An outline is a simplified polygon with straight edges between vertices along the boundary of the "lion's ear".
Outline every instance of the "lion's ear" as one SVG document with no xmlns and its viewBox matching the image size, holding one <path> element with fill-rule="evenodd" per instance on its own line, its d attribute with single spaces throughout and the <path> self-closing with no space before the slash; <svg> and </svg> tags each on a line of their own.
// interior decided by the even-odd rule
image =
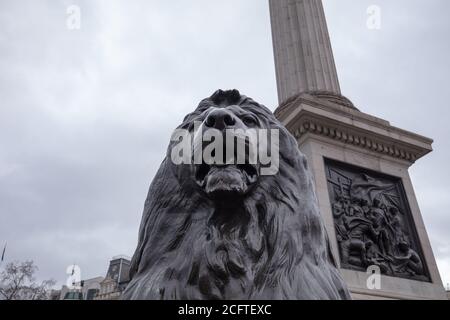
<svg viewBox="0 0 450 320">
<path fill-rule="evenodd" d="M 231 90 L 226 90 L 228 91 L 221 90 L 217 90 L 209 99 L 216 105 L 220 105 L 224 104 L 229 105 L 238 104 L 242 97 L 239 91 L 235 89 Z"/>
</svg>

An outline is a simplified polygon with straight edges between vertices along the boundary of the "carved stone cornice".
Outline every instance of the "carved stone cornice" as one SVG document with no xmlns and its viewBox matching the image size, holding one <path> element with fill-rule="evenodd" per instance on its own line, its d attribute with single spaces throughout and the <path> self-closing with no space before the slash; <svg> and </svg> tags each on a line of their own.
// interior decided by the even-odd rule
<svg viewBox="0 0 450 320">
<path fill-rule="evenodd" d="M 334 93 L 333 92 L 316 90 L 317 91 L 308 91 L 297 94 L 285 100 L 280 106 L 277 110 L 278 113 L 282 112 L 282 110 L 288 107 L 292 103 L 299 99 L 305 98 L 307 96 L 311 96 L 319 99 L 323 101 L 329 102 L 355 110 L 359 111 L 351 101 L 346 97 L 340 94 Z"/>
<path fill-rule="evenodd" d="M 299 141 L 305 138 L 308 134 L 327 139 L 335 143 L 341 143 L 354 146 L 362 149 L 405 161 L 411 164 L 432 151 L 432 140 L 422 136 L 391 126 L 389 122 L 363 113 L 359 111 L 310 94 L 303 94 L 287 101 L 274 112 L 277 117 Z"/>
</svg>

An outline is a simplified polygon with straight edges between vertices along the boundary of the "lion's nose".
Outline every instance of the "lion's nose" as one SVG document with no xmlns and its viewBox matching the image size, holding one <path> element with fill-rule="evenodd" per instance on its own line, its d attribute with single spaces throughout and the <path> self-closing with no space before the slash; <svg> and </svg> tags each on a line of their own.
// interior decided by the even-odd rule
<svg viewBox="0 0 450 320">
<path fill-rule="evenodd" d="M 231 128 L 236 125 L 236 120 L 235 116 L 231 113 L 223 109 L 217 109 L 219 110 L 214 110 L 210 112 L 205 121 L 205 123 L 206 127 L 221 130 L 223 130 Z"/>
</svg>

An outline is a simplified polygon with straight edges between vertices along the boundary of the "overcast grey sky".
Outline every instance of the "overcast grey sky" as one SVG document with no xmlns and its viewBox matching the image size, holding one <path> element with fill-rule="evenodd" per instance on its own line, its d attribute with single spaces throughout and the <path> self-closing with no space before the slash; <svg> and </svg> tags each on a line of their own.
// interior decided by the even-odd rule
<svg viewBox="0 0 450 320">
<path fill-rule="evenodd" d="M 220 0 L 164 1 L 160 0 L 102 1 L 0 0 L 0 246 L 8 240 L 7 261 L 33 259 L 40 268 L 39 277 L 66 281 L 66 266 L 75 263 L 81 266 L 83 278 L 104 275 L 110 258 L 118 254 L 132 255 L 136 244 L 138 226 L 148 187 L 164 155 L 171 132 L 199 101 L 219 88 L 236 88 L 274 110 L 277 100 L 268 4 L 266 0 Z M 389 120 L 394 125 L 435 139 L 435 152 L 413 165 L 411 175 L 444 283 L 450 283 L 450 213 L 448 160 L 450 153 L 447 142 L 450 136 L 448 92 L 449 84 L 450 21 L 448 15 L 450 4 L 449 0 L 324 0 L 342 91 L 364 112 Z M 381 30 L 369 30 L 366 25 L 368 6 L 377 4 L 382 10 Z M 81 8 L 81 30 L 68 30 L 66 8 L 73 3 Z"/>
</svg>

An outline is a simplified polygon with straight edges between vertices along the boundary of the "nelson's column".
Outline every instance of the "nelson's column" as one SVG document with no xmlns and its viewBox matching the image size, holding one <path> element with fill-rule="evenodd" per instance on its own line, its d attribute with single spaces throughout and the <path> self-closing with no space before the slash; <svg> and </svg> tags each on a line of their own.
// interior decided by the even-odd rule
<svg viewBox="0 0 450 320">
<path fill-rule="evenodd" d="M 347 99 L 341 95 L 334 59 L 321 0 L 269 0 L 276 70 L 277 84 L 280 105 L 275 114 L 295 136 L 303 153 L 307 156 L 314 175 L 320 209 L 326 223 L 334 254 L 337 260 L 354 299 L 447 299 L 416 198 L 408 170 L 415 162 L 432 151 L 432 139 L 394 127 L 387 121 L 361 112 Z M 373 271 L 381 273 L 381 287 L 377 287 L 377 281 L 368 281 Z"/>
</svg>

